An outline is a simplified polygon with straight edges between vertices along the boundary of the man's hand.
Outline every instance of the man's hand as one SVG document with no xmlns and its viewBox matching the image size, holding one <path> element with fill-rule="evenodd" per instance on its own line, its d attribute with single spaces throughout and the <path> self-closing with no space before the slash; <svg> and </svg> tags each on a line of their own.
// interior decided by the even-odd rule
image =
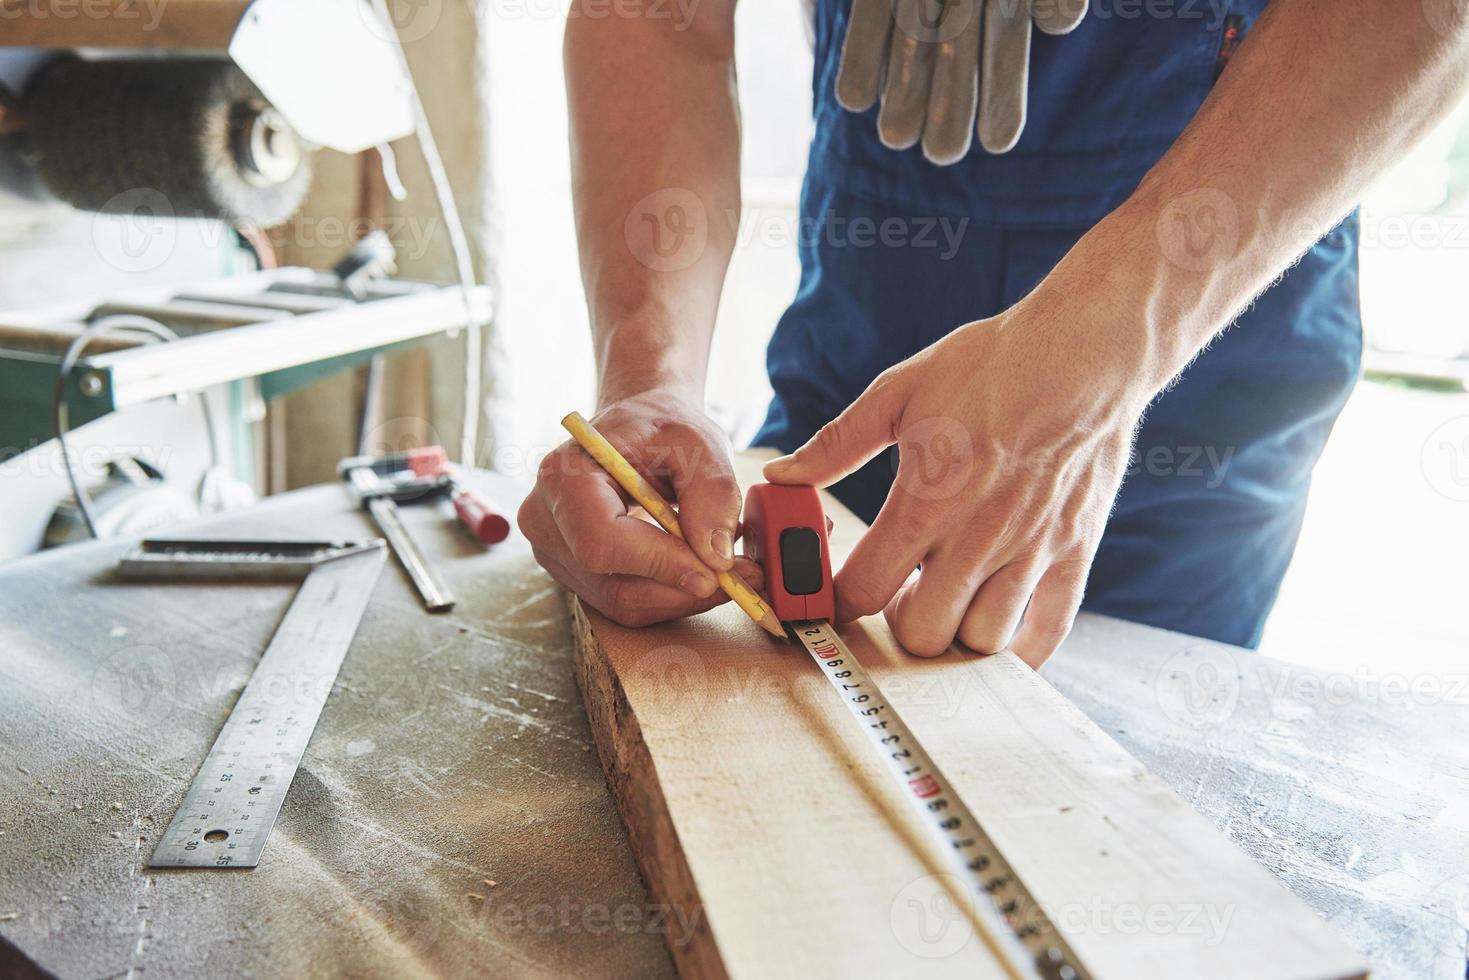
<svg viewBox="0 0 1469 980">
<path fill-rule="evenodd" d="M 592 419 L 597 428 L 668 499 L 676 503 L 687 544 L 629 511 L 629 503 L 614 480 L 571 440 L 547 456 L 539 470 L 536 486 L 519 511 L 519 527 L 531 543 L 537 561 L 559 581 L 605 615 L 626 626 L 640 626 L 702 612 L 727 600 L 710 569 L 733 569 L 758 590 L 764 583 L 759 567 L 746 559 L 732 557 L 741 503 L 725 436 L 696 406 L 673 394 L 651 391 L 610 404 Z"/>
<path fill-rule="evenodd" d="M 845 620 L 884 610 L 898 640 L 912 653 L 930 657 L 944 652 L 956 638 L 972 650 L 989 654 L 1009 647 L 1035 668 L 1048 658 L 1067 634 L 1079 606 L 1092 558 L 1126 468 L 1133 431 L 1151 392 L 1138 390 L 1114 366 L 1117 353 L 1102 349 L 1069 312 L 1027 300 L 999 317 L 966 325 L 924 351 L 880 375 L 857 401 L 795 453 L 766 464 L 765 475 L 771 482 L 831 485 L 894 443 L 900 447 L 896 479 L 881 511 L 835 579 L 839 618 Z"/>
</svg>

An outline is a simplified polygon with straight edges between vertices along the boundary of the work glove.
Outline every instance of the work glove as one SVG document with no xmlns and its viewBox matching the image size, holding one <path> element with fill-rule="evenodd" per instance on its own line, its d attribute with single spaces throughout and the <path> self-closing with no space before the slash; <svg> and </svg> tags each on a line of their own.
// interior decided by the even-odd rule
<svg viewBox="0 0 1469 980">
<path fill-rule="evenodd" d="M 1088 0 L 853 0 L 836 83 L 837 102 L 852 112 L 864 112 L 881 98 L 877 132 L 884 145 L 901 151 L 922 140 L 923 155 L 935 164 L 950 165 L 966 155 L 976 132 L 985 151 L 1004 154 L 1016 144 L 1025 124 L 1032 23 L 1046 34 L 1063 35 L 1075 29 L 1086 13 Z"/>
</svg>

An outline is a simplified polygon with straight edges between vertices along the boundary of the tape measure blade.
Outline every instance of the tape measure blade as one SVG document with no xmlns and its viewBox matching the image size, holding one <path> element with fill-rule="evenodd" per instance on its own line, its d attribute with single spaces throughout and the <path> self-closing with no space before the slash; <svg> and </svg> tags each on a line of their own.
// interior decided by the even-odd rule
<svg viewBox="0 0 1469 980">
<path fill-rule="evenodd" d="M 1090 975 L 1000 850 L 920 742 L 828 621 L 818 620 L 787 624 L 820 668 L 901 786 L 907 799 L 943 845 L 956 870 L 975 892 L 975 911 L 991 948 L 1015 977 L 1048 980 L 1090 980 Z"/>
<path fill-rule="evenodd" d="M 378 547 L 319 565 L 305 578 L 151 857 L 149 867 L 255 868 L 386 559 L 384 548 Z"/>
</svg>

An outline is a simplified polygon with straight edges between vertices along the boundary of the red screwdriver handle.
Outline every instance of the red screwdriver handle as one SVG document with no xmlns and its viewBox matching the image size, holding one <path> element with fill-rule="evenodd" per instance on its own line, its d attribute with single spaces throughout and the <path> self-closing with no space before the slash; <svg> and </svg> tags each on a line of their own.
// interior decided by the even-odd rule
<svg viewBox="0 0 1469 980">
<path fill-rule="evenodd" d="M 833 583 L 826 520 L 818 492 L 813 487 L 759 484 L 751 487 L 746 496 L 742 518 L 745 528 L 743 538 L 745 555 L 764 568 L 767 593 L 777 617 L 783 622 L 835 619 Z"/>
<path fill-rule="evenodd" d="M 508 519 L 496 511 L 485 499 L 466 487 L 459 486 L 451 493 L 451 499 L 461 522 L 485 545 L 497 544 L 509 537 L 510 525 Z"/>
</svg>

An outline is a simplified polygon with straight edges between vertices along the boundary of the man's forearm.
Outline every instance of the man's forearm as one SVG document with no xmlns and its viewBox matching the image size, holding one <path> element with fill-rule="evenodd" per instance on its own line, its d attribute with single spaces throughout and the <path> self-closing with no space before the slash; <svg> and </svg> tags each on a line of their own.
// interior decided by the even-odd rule
<svg viewBox="0 0 1469 980">
<path fill-rule="evenodd" d="M 599 399 L 603 404 L 656 387 L 672 387 L 701 398 L 717 304 L 734 242 L 739 205 L 739 123 L 733 64 L 733 3 L 701 3 L 690 22 L 669 19 L 665 5 L 648 3 L 644 16 L 630 16 L 626 4 L 615 11 L 574 9 L 566 32 L 565 57 L 570 112 L 573 191 L 582 270 L 598 362 Z"/>
<path fill-rule="evenodd" d="M 1112 321 L 1096 340 L 1131 365 L 1140 398 L 1149 399 L 1295 259 L 1348 212 L 1368 186 L 1463 97 L 1469 84 L 1469 18 L 1463 0 L 1274 0 L 1246 40 L 1194 120 L 1130 198 L 1082 240 L 1037 292 L 1105 296 L 1102 315 Z"/>
</svg>

